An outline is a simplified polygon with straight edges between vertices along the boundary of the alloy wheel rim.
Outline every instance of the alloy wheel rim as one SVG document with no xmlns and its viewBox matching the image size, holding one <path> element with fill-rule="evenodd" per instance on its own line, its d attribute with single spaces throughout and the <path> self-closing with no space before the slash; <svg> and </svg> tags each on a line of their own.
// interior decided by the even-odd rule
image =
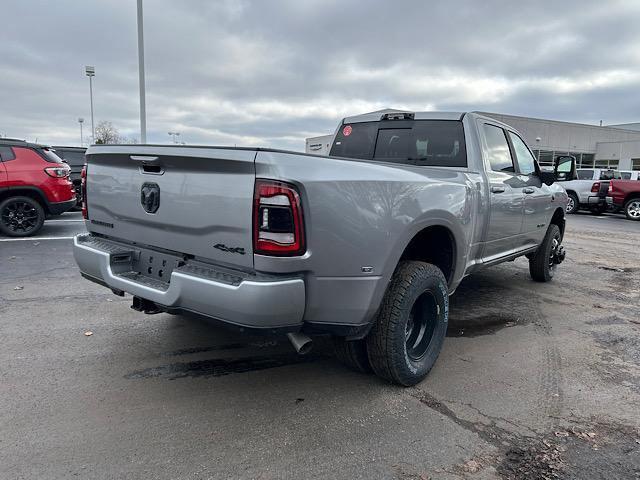
<svg viewBox="0 0 640 480">
<path fill-rule="evenodd" d="M 417 298 L 410 312 L 405 329 L 405 339 L 406 351 L 409 358 L 414 361 L 419 361 L 425 356 L 434 337 L 439 315 L 439 311 L 435 297 L 431 292 L 425 292 Z"/>
<path fill-rule="evenodd" d="M 632 201 L 627 208 L 627 213 L 633 218 L 640 218 L 640 200 L 638 201 Z"/>
<path fill-rule="evenodd" d="M 38 212 L 32 205 L 27 202 L 21 201 L 16 201 L 6 204 L 0 215 L 0 220 L 6 228 L 13 232 L 17 233 L 21 232 L 26 234 L 31 232 L 36 228 L 38 221 Z"/>
<path fill-rule="evenodd" d="M 575 204 L 573 197 L 570 196 L 568 199 L 567 208 L 566 206 L 566 211 L 569 212 L 573 211 Z"/>
</svg>

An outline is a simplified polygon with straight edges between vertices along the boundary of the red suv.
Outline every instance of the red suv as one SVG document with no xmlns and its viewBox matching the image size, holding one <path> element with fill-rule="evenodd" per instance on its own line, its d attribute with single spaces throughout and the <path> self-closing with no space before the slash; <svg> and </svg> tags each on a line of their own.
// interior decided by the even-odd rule
<svg viewBox="0 0 640 480">
<path fill-rule="evenodd" d="M 76 202 L 73 186 L 69 179 L 70 168 L 48 147 L 22 141 L 10 140 L 0 138 L 0 233 L 10 236 L 28 236 L 36 234 L 41 228 L 47 215 L 61 214 L 74 206 Z"/>
</svg>

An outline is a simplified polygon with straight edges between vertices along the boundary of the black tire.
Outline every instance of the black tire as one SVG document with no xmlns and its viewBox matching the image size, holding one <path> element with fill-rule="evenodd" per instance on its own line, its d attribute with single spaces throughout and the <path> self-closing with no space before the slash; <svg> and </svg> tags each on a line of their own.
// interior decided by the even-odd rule
<svg viewBox="0 0 640 480">
<path fill-rule="evenodd" d="M 592 214 L 597 215 L 601 215 L 605 213 L 607 209 L 606 205 L 599 205 L 595 207 L 592 207 L 590 210 Z"/>
<path fill-rule="evenodd" d="M 7 198 L 0 203 L 0 232 L 5 235 L 12 237 L 25 237 L 37 234 L 43 226 L 45 218 L 45 212 L 41 205 L 35 200 L 29 197 L 19 196 Z"/>
<path fill-rule="evenodd" d="M 635 221 L 640 221 L 640 198 L 633 198 L 625 203 L 624 210 L 625 215 L 627 219 Z"/>
<path fill-rule="evenodd" d="M 543 241 L 533 256 L 529 261 L 529 268 L 530 274 L 533 280 L 541 282 L 547 282 L 553 279 L 557 265 L 553 260 L 552 256 L 555 248 L 559 247 L 561 243 L 561 233 L 559 228 L 556 224 L 551 224 L 548 229 Z"/>
<path fill-rule="evenodd" d="M 568 192 L 568 201 L 566 211 L 567 214 L 571 214 L 576 213 L 579 209 L 579 200 L 576 194 L 572 192 Z"/>
<path fill-rule="evenodd" d="M 393 276 L 382 303 L 377 320 L 367 338 L 367 352 L 372 369 L 379 377 L 403 386 L 412 386 L 424 379 L 434 364 L 440 352 L 447 331 L 449 304 L 447 282 L 441 270 L 432 264 L 416 261 L 406 261 L 400 263 Z"/>
<path fill-rule="evenodd" d="M 352 370 L 363 373 L 370 373 L 372 370 L 371 366 L 369 362 L 365 340 L 357 340 L 349 341 L 341 337 L 334 337 L 333 342 L 336 356 L 339 361 Z"/>
</svg>

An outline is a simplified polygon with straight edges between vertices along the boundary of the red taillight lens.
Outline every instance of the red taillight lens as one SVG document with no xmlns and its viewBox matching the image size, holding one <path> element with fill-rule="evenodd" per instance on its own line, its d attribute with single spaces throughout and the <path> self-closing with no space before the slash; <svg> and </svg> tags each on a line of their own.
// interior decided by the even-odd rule
<svg viewBox="0 0 640 480">
<path fill-rule="evenodd" d="M 296 189 L 291 185 L 283 182 L 268 180 L 256 180 L 254 195 L 254 209 L 253 213 L 254 229 L 254 253 L 276 256 L 293 256 L 302 255 L 305 251 L 303 219 L 302 207 L 300 197 Z"/>
<path fill-rule="evenodd" d="M 610 182 L 608 188 L 608 193 L 612 193 L 614 189 L 613 184 L 614 183 Z"/>
<path fill-rule="evenodd" d="M 600 189 L 600 182 L 594 182 L 591 188 L 591 192 L 594 193 L 598 193 Z"/>
<path fill-rule="evenodd" d="M 58 178 L 64 178 L 69 176 L 70 171 L 69 167 L 63 166 L 65 167 L 48 167 L 44 169 L 45 173 L 51 177 Z"/>
<path fill-rule="evenodd" d="M 87 199 L 86 190 L 87 165 L 84 165 L 81 172 L 81 184 L 82 206 L 82 215 L 84 219 L 88 219 Z"/>
</svg>

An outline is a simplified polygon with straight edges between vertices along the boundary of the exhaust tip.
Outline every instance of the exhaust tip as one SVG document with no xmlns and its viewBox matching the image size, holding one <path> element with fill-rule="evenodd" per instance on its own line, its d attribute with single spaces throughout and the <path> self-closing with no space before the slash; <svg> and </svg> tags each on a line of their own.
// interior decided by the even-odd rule
<svg viewBox="0 0 640 480">
<path fill-rule="evenodd" d="M 312 339 L 308 336 L 302 333 L 296 332 L 292 333 L 288 333 L 287 336 L 292 345 L 298 354 L 302 355 L 306 355 L 312 350 L 313 344 Z"/>
</svg>

